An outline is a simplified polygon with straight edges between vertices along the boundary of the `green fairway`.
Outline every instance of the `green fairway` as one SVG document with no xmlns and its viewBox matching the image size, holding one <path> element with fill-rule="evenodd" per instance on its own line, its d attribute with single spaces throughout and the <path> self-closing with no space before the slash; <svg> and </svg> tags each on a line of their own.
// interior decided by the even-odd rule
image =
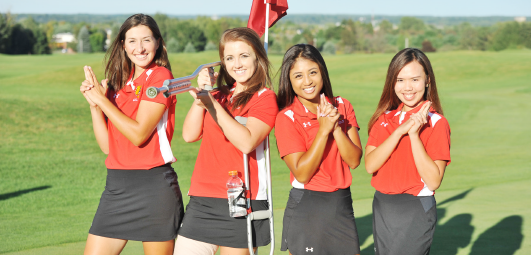
<svg viewBox="0 0 531 255">
<path fill-rule="evenodd" d="M 84 78 L 82 66 L 91 65 L 100 79 L 103 79 L 102 54 L 83 55 L 15 56 L 0 55 L 0 254 L 24 255 L 33 254 L 80 254 L 105 184 L 105 158 L 94 139 L 88 105 L 79 91 L 80 84 Z M 450 52 L 430 54 L 444 111 L 452 130 L 452 162 L 447 169 L 444 180 L 436 195 L 439 221 L 431 254 L 531 254 L 531 180 L 531 114 L 531 50 L 515 50 L 498 52 Z M 346 98 L 353 104 L 359 124 L 362 143 L 367 142 L 367 123 L 378 102 L 392 54 L 325 56 L 330 74 L 335 94 Z M 370 185 L 370 178 L 362 163 L 353 173 L 352 191 L 354 207 L 363 254 L 373 254 L 371 202 L 374 190 Z M 176 129 L 172 147 L 178 161 L 174 165 L 184 195 L 188 190 L 199 143 L 186 144 L 181 137 L 182 121 L 193 99 L 187 94 L 177 95 Z M 271 135 L 274 200 L 277 254 L 287 254 L 279 251 L 282 226 L 282 217 L 290 188 L 289 171 L 276 152 L 275 139 Z M 170 56 L 174 77 L 189 75 L 200 64 L 218 61 L 217 52 L 203 52 L 194 54 L 175 54 Z M 130 242 L 122 254 L 143 254 L 141 242 Z M 280 66 L 281 56 L 271 56 L 275 74 Z M 266 254 L 265 248 L 259 254 Z"/>
</svg>

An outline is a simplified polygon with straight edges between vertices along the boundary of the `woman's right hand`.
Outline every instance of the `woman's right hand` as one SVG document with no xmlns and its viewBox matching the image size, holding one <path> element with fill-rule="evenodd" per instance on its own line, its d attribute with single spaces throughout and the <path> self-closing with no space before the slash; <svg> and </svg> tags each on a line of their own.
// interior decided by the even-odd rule
<svg viewBox="0 0 531 255">
<path fill-rule="evenodd" d="M 332 132 L 338 125 L 338 120 L 340 116 L 337 110 L 332 104 L 328 103 L 323 93 L 320 98 L 320 103 L 317 109 L 317 117 L 320 125 L 319 130 L 324 134 L 328 134 Z"/>
<path fill-rule="evenodd" d="M 90 107 L 97 107 L 97 106 L 88 96 L 88 95 L 84 93 L 94 87 L 88 80 L 84 80 L 82 83 L 82 84 L 80 87 L 80 91 L 83 95 L 87 101 L 89 103 Z"/>
</svg>

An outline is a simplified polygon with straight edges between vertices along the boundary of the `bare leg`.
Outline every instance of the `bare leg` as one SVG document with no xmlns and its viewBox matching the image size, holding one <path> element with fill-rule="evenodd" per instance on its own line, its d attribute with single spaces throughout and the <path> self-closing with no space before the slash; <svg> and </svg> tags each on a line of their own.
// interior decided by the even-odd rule
<svg viewBox="0 0 531 255">
<path fill-rule="evenodd" d="M 249 249 L 247 248 L 241 248 L 223 247 L 224 246 L 220 247 L 220 255 L 249 255 Z M 258 247 L 254 247 L 253 249 L 256 254 L 257 248 Z"/>
<path fill-rule="evenodd" d="M 147 255 L 172 255 L 173 253 L 175 240 L 168 240 L 170 241 L 156 242 L 143 242 L 144 254 Z"/>
<path fill-rule="evenodd" d="M 127 242 L 127 240 L 120 239 L 110 238 L 89 234 L 87 240 L 84 255 L 117 255 L 121 253 Z"/>
<path fill-rule="evenodd" d="M 211 244 L 191 239 L 178 235 L 177 239 L 175 244 L 174 255 L 214 255 L 219 246 Z"/>
</svg>

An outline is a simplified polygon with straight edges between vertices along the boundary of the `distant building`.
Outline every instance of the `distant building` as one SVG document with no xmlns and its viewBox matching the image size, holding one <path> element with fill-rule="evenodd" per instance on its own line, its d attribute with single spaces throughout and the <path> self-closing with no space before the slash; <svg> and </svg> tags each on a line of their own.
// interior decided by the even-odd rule
<svg viewBox="0 0 531 255">
<path fill-rule="evenodd" d="M 526 21 L 526 17 L 524 16 L 520 16 L 522 17 L 517 17 L 513 18 L 516 19 L 514 20 L 520 23 L 522 23 Z"/>
<path fill-rule="evenodd" d="M 73 34 L 69 32 L 67 33 L 60 33 L 53 35 L 52 40 L 56 47 L 64 49 L 67 49 L 67 44 L 75 41 L 75 38 Z"/>
</svg>

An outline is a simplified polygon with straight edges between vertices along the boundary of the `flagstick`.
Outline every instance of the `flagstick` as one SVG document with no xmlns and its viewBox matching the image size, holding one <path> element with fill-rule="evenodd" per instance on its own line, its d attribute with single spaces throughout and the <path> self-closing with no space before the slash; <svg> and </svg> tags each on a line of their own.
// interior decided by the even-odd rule
<svg viewBox="0 0 531 255">
<path fill-rule="evenodd" d="M 266 13 L 265 26 L 265 30 L 264 47 L 267 55 L 268 49 L 268 37 L 269 19 L 269 3 L 267 3 L 267 0 L 264 0 L 264 4 L 266 4 Z"/>
</svg>

